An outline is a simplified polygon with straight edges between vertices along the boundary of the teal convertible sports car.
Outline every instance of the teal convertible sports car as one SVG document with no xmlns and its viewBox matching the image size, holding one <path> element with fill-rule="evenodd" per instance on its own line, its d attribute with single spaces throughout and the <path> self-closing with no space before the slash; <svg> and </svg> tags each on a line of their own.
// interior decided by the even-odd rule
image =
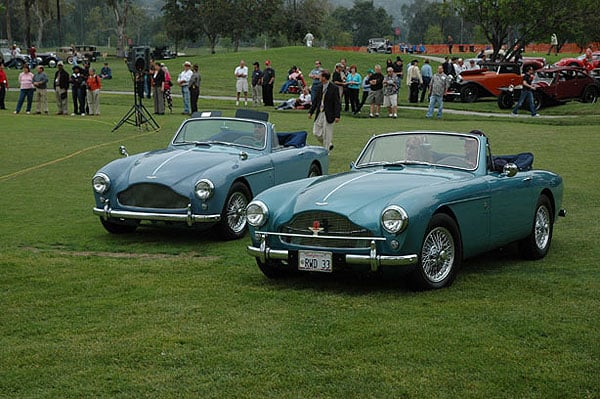
<svg viewBox="0 0 600 399">
<path fill-rule="evenodd" d="M 416 289 L 432 289 L 450 286 L 463 259 L 515 242 L 519 243 L 520 251 L 525 258 L 538 260 L 549 252 L 555 218 L 566 214 L 561 205 L 563 194 L 563 179 L 555 173 L 532 169 L 533 155 L 529 153 L 506 156 L 493 156 L 486 136 L 477 130 L 469 133 L 426 132 L 403 132 L 378 135 L 370 139 L 348 173 L 305 179 L 277 186 L 261 193 L 248 205 L 246 214 L 250 229 L 252 243 L 246 251 L 256 259 L 260 270 L 268 277 L 274 278 L 303 271 L 329 273 L 347 270 L 381 272 L 396 270 L 408 271 Z"/>
<path fill-rule="evenodd" d="M 244 210 L 253 196 L 272 186 L 294 180 L 328 173 L 328 154 L 325 148 L 306 145 L 306 132 L 276 133 L 274 125 L 263 119 L 253 119 L 253 115 L 269 114 L 242 110 L 245 117 L 223 117 L 208 113 L 185 120 L 179 128 L 167 148 L 128 156 L 126 150 L 121 150 L 126 157 L 111 162 L 100 169 L 93 177 L 92 184 L 96 204 L 93 210 L 106 230 L 112 233 L 126 233 L 134 231 L 140 224 L 153 225 L 170 224 L 199 229 L 215 228 L 222 239 L 234 239 L 242 237 L 248 231 Z"/>
</svg>

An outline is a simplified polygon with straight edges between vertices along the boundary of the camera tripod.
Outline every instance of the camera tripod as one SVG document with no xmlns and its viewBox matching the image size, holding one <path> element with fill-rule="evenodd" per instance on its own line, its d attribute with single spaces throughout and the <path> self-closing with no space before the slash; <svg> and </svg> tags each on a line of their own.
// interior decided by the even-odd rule
<svg viewBox="0 0 600 399">
<path fill-rule="evenodd" d="M 136 126 L 141 130 L 143 126 L 148 130 L 152 129 L 159 131 L 160 127 L 149 112 L 142 103 L 141 99 L 138 96 L 136 84 L 136 73 L 132 72 L 134 100 L 134 104 L 121 120 L 117 124 L 112 130 L 113 132 L 126 123 Z M 143 72 L 139 70 L 138 74 L 143 74 Z"/>
</svg>

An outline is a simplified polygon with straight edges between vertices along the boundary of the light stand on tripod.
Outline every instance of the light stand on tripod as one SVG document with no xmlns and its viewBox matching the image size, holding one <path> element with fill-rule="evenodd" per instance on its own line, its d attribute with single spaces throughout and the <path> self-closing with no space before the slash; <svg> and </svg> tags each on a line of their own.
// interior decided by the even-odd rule
<svg viewBox="0 0 600 399">
<path fill-rule="evenodd" d="M 139 128 L 145 127 L 147 131 L 148 129 L 159 130 L 160 127 L 149 112 L 144 106 L 139 95 L 138 90 L 136 77 L 143 79 L 144 72 L 147 72 L 149 65 L 149 47 L 144 46 L 142 47 L 135 47 L 131 48 L 127 58 L 127 64 L 132 76 L 134 100 L 134 104 L 126 114 L 111 131 L 115 131 L 125 123 L 133 125 Z M 143 97 L 143 88 L 141 94 Z"/>
</svg>

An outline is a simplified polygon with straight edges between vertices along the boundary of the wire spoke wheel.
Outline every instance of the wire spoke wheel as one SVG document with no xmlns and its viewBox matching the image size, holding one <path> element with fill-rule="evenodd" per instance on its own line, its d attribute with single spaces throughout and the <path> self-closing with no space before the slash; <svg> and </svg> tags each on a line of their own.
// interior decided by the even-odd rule
<svg viewBox="0 0 600 399">
<path fill-rule="evenodd" d="M 428 279 L 434 283 L 438 283 L 442 281 L 448 276 L 452 269 L 455 259 L 455 244 L 451 233 L 445 227 L 437 227 L 430 231 L 424 241 L 421 255 L 422 257 L 422 265 L 423 271 Z"/>
<path fill-rule="evenodd" d="M 535 218 L 534 233 L 535 241 L 538 248 L 542 250 L 547 246 L 550 239 L 550 224 L 551 226 L 550 214 L 547 208 L 542 206 L 538 208 Z"/>
<path fill-rule="evenodd" d="M 226 222 L 229 227 L 235 234 L 238 234 L 245 230 L 246 224 L 246 219 L 244 215 L 244 211 L 248 203 L 248 199 L 240 192 L 235 192 L 230 196 L 226 206 Z"/>
</svg>

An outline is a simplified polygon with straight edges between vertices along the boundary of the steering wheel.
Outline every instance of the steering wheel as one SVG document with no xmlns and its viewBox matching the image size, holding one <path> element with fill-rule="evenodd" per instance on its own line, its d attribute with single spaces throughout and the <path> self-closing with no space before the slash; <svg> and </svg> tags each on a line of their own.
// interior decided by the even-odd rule
<svg viewBox="0 0 600 399">
<path fill-rule="evenodd" d="M 465 159 L 459 156 L 452 155 L 443 158 L 438 161 L 437 163 L 449 166 L 461 167 L 466 168 L 469 166 L 465 160 Z"/>
<path fill-rule="evenodd" d="M 252 146 L 257 147 L 255 146 L 260 146 L 260 144 L 254 137 L 248 136 L 242 136 L 234 140 L 234 143 L 239 144 Z"/>
</svg>

